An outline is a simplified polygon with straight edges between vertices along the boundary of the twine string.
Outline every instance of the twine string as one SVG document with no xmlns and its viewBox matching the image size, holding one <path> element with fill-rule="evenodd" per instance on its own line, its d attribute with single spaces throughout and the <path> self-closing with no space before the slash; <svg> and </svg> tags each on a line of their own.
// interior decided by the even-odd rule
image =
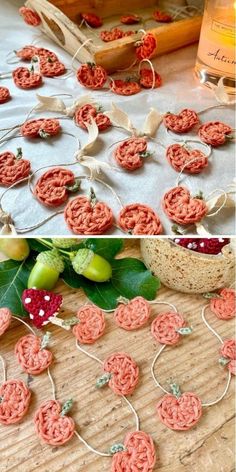
<svg viewBox="0 0 236 472">
<path fill-rule="evenodd" d="M 183 175 L 185 168 L 192 164 L 193 163 L 198 161 L 203 158 L 199 157 L 196 157 L 192 159 L 191 159 L 184 164 L 181 169 L 181 170 L 178 175 L 176 181 L 176 187 L 178 187 L 180 185 L 181 179 Z"/>
<path fill-rule="evenodd" d="M 83 47 L 90 42 L 93 41 L 92 38 L 89 38 L 87 39 L 82 43 L 73 56 L 71 62 L 71 66 L 73 71 L 75 72 L 77 71 L 77 67 L 74 66 L 74 62 L 76 59 L 78 54 Z"/>
<path fill-rule="evenodd" d="M 222 345 L 224 344 L 223 340 L 221 337 L 214 329 L 209 323 L 206 319 L 206 317 L 205 313 L 207 309 L 210 305 L 209 304 L 202 308 L 201 316 L 204 323 L 209 330 L 219 341 Z M 202 403 L 202 406 L 206 406 L 205 407 L 214 405 L 218 403 L 224 398 L 228 391 L 231 379 L 231 375 L 232 376 L 230 371 L 228 371 L 227 382 L 224 390 L 220 397 L 215 400 L 210 402 Z"/>
<path fill-rule="evenodd" d="M 213 105 L 206 108 L 197 112 L 198 116 L 199 115 L 209 110 L 219 108 L 226 107 L 230 106 L 226 104 L 220 104 L 218 105 Z"/>
<path fill-rule="evenodd" d="M 203 307 L 201 315 L 202 317 L 202 319 L 204 323 L 207 327 L 213 334 L 213 335 L 217 337 L 217 338 L 223 346 L 223 341 L 221 337 L 211 326 L 207 321 L 205 315 L 206 308 L 207 309 L 210 305 L 209 304 L 204 307 Z"/>
<path fill-rule="evenodd" d="M 215 400 L 210 402 L 207 402 L 203 403 L 202 401 L 202 406 L 205 407 L 216 405 L 218 403 L 225 397 L 228 391 L 230 384 L 231 378 L 232 376 L 230 371 L 228 371 L 228 374 L 226 386 L 223 392 L 220 397 Z"/>
<path fill-rule="evenodd" d="M 99 358 L 83 349 L 80 344 L 79 344 L 77 340 L 76 343 L 76 348 L 83 353 L 93 360 L 94 360 L 100 364 L 103 365 L 103 363 Z"/>
<path fill-rule="evenodd" d="M 32 332 L 33 335 L 36 335 L 34 329 L 27 323 L 22 319 L 18 317 L 12 315 L 12 318 L 20 322 L 25 325 L 30 332 Z"/>
<path fill-rule="evenodd" d="M 172 303 L 156 300 L 151 301 L 147 302 L 151 304 L 151 305 L 154 304 L 166 305 L 171 307 L 176 313 L 178 312 L 175 306 L 176 305 L 170 304 Z"/>
<path fill-rule="evenodd" d="M 89 450 L 97 455 L 104 457 L 110 457 L 113 455 L 110 453 L 106 453 L 99 451 L 98 450 L 93 448 L 78 432 L 79 431 L 75 431 L 75 434 L 78 438 Z"/>
<path fill-rule="evenodd" d="M 64 210 L 60 210 L 60 211 L 55 212 L 48 217 L 36 224 L 35 225 L 23 228 L 19 228 L 17 227 L 15 228 L 17 233 L 22 234 L 26 233 L 29 231 L 31 231 L 38 228 L 42 226 L 46 223 L 52 219 L 56 216 L 60 214 L 64 213 Z"/>
<path fill-rule="evenodd" d="M 48 377 L 50 381 L 52 389 L 52 394 L 53 400 L 56 400 L 56 388 L 55 383 L 54 381 L 49 367 L 48 366 L 47 371 Z"/>
<path fill-rule="evenodd" d="M 152 63 L 149 59 L 145 58 L 147 59 L 143 59 L 139 64 L 138 71 L 138 76 L 140 76 L 141 69 L 142 65 L 142 63 L 147 62 L 150 66 L 152 72 L 153 80 L 151 89 L 152 91 L 155 87 L 155 71 Z"/>
<path fill-rule="evenodd" d="M 149 301 L 147 302 L 151 305 L 157 304 L 166 305 L 170 306 L 177 314 L 177 311 L 176 307 L 172 304 L 168 302 L 159 301 L 155 300 L 151 300 L 153 301 Z M 117 309 L 115 308 L 113 309 L 107 310 L 103 309 L 104 312 L 107 313 L 111 313 L 115 311 Z M 121 302 L 120 302 L 118 303 L 123 303 Z M 120 229 L 119 226 L 118 228 Z"/>
<path fill-rule="evenodd" d="M 1 354 L 0 356 L 0 360 L 2 365 L 3 377 L 3 382 L 6 382 L 7 378 L 7 372 L 6 363 L 3 357 L 2 356 Z"/>
<path fill-rule="evenodd" d="M 158 381 L 157 379 L 154 371 L 155 365 L 162 352 L 163 352 L 166 347 L 165 343 L 155 356 L 151 366 L 151 374 L 155 384 L 159 388 L 166 394 L 167 394 L 171 393 L 165 389 Z M 231 377 L 231 373 L 232 372 L 228 371 L 227 382 L 223 392 L 217 399 L 210 402 L 201 402 L 203 407 L 206 407 L 214 405 L 218 403 L 224 398 L 228 391 L 230 385 Z M 201 316 L 204 323 L 209 330 L 213 335 L 217 337 L 221 344 L 223 344 L 223 341 L 219 334 L 212 328 L 206 319 L 205 314 L 206 309 L 209 307 L 209 304 L 202 308 Z"/>
<path fill-rule="evenodd" d="M 159 383 L 157 379 L 154 371 L 155 365 L 159 357 L 163 351 L 166 347 L 165 343 L 156 354 L 152 363 L 151 368 L 151 374 L 154 381 L 157 387 L 159 387 L 165 394 L 169 394 L 169 391 L 168 391 Z"/>
</svg>

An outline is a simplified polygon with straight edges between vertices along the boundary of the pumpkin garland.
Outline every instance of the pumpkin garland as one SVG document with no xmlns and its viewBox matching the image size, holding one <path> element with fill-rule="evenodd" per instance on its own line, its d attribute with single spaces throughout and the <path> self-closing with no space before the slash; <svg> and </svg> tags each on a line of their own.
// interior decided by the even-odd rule
<svg viewBox="0 0 236 472">
<path fill-rule="evenodd" d="M 225 397 L 229 387 L 232 373 L 235 376 L 235 365 L 236 353 L 234 340 L 225 340 L 224 342 L 217 332 L 211 327 L 206 319 L 205 314 L 207 307 L 211 309 L 211 305 L 205 305 L 202 310 L 202 320 L 206 326 L 217 338 L 221 344 L 220 353 L 222 356 L 218 363 L 228 367 L 228 374 L 226 386 L 223 392 L 219 398 L 211 402 L 202 402 L 198 395 L 192 392 L 181 392 L 179 385 L 175 383 L 170 384 L 171 393 L 166 390 L 159 382 L 154 371 L 157 360 L 163 352 L 167 345 L 174 345 L 178 343 L 182 336 L 191 335 L 193 329 L 187 326 L 182 316 L 178 313 L 176 307 L 173 313 L 168 312 L 158 315 L 152 324 L 151 331 L 154 337 L 162 346 L 155 356 L 151 368 L 152 376 L 156 386 L 164 392 L 164 396 L 158 402 L 156 408 L 157 416 L 162 423 L 169 428 L 176 431 L 185 431 L 194 427 L 199 421 L 203 412 L 203 407 L 215 405 Z M 232 288 L 234 299 L 234 317 L 235 315 L 235 292 Z M 224 309 L 227 310 L 227 304 Z M 165 302 L 162 303 L 169 305 Z"/>
<path fill-rule="evenodd" d="M 53 398 L 45 401 L 38 407 L 33 420 L 37 436 L 46 444 L 56 446 L 64 445 L 75 435 L 94 453 L 104 457 L 112 457 L 111 472 L 118 472 L 122 466 L 124 470 L 142 465 L 147 471 L 152 472 L 156 462 L 156 451 L 151 436 L 140 429 L 138 415 L 126 396 L 132 394 L 139 381 L 139 367 L 129 354 L 122 352 L 113 352 L 103 362 L 94 355 L 87 352 L 81 345 L 94 343 L 105 333 L 106 325 L 104 311 L 95 305 L 87 304 L 79 308 L 78 316 L 62 322 L 69 329 L 71 328 L 76 340 L 76 346 L 79 351 L 99 363 L 103 368 L 103 374 L 96 382 L 96 388 L 103 388 L 107 383 L 115 395 L 121 396 L 129 406 L 135 417 L 136 431 L 127 434 L 123 444 L 113 444 L 108 452 L 101 452 L 91 447 L 82 437 L 76 429 L 75 421 L 68 414 L 73 404 L 73 400 L 69 399 L 62 405 L 56 398 L 54 382 L 49 369 L 53 359 L 52 353 L 46 348 L 51 334 L 47 332 L 43 338 L 36 336 L 33 329 L 24 321 L 19 319 L 32 333 L 20 338 L 15 347 L 15 355 L 24 372 L 30 375 L 38 375 L 46 369 L 52 385 Z M 130 330 L 140 329 L 150 321 L 151 305 L 168 305 L 169 311 L 158 314 L 151 323 L 151 333 L 157 343 L 163 344 L 151 364 L 151 372 L 155 383 L 165 394 L 156 405 L 157 418 L 167 427 L 175 431 L 187 431 L 198 423 L 203 413 L 203 407 L 216 404 L 225 396 L 228 390 L 232 374 L 235 374 L 236 353 L 234 340 L 223 340 L 208 323 L 205 316 L 206 309 L 210 308 L 218 316 L 218 309 L 213 300 L 221 300 L 220 311 L 222 320 L 232 318 L 232 305 L 234 296 L 234 316 L 235 314 L 235 290 L 224 288 L 218 296 L 211 294 L 211 303 L 202 308 L 202 319 L 207 328 L 214 334 L 221 343 L 219 364 L 228 369 L 228 381 L 223 393 L 216 401 L 205 403 L 193 392 L 181 392 L 179 386 L 175 383 L 170 384 L 171 394 L 157 380 L 154 371 L 156 361 L 167 346 L 177 345 L 182 337 L 192 334 L 192 328 L 188 326 L 182 315 L 171 303 L 159 300 L 149 302 L 142 297 L 137 297 L 132 300 L 117 299 L 117 309 L 108 311 L 114 311 L 114 320 L 121 329 Z M 27 412 L 31 396 L 30 389 L 20 380 L 7 380 L 4 368 L 4 380 L 0 388 L 1 395 L 0 408 L 0 423 L 6 425 L 19 422 Z M 52 296 L 61 297 L 50 292 L 32 289 L 23 291 L 22 300 L 27 311 L 36 314 L 38 319 L 42 318 L 43 322 L 35 325 L 41 327 L 48 315 L 46 305 Z M 5 334 L 13 318 L 18 319 L 6 308 L 0 308 L 0 335 Z M 7 405 L 9 395 L 14 399 L 14 403 Z M 230 317 L 222 315 L 230 310 Z"/>
</svg>

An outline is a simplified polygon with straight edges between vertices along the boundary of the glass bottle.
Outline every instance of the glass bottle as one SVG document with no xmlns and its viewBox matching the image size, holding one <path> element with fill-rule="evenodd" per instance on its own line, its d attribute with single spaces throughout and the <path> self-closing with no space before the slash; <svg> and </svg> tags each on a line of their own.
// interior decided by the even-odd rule
<svg viewBox="0 0 236 472">
<path fill-rule="evenodd" d="M 200 82 L 205 85 L 209 82 L 216 85 L 218 81 L 221 77 L 225 77 L 224 84 L 228 93 L 235 94 L 235 18 L 236 0 L 206 0 L 199 44 L 196 64 L 195 68 L 195 72 Z"/>
</svg>

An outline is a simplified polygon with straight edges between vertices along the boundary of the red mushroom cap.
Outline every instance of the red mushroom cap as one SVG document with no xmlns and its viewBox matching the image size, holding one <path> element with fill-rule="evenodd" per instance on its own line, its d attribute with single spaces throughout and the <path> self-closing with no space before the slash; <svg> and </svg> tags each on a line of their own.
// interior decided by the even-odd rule
<svg viewBox="0 0 236 472">
<path fill-rule="evenodd" d="M 63 299 L 61 295 L 45 290 L 31 289 L 23 290 L 22 298 L 22 302 L 24 307 L 29 314 L 30 318 L 35 326 L 38 328 L 40 328 L 50 322 L 50 318 L 56 317 L 60 309 Z"/>
</svg>

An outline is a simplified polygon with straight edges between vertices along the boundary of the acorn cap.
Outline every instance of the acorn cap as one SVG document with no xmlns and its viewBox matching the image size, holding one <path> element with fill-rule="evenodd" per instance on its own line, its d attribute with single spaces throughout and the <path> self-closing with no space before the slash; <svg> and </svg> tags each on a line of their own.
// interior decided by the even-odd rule
<svg viewBox="0 0 236 472">
<path fill-rule="evenodd" d="M 64 249 L 69 248 L 74 246 L 79 243 L 78 239 L 74 238 L 53 238 L 52 241 L 53 245 L 56 247 Z"/>
<path fill-rule="evenodd" d="M 56 249 L 54 249 L 50 251 L 44 251 L 38 254 L 36 260 L 44 265 L 49 267 L 53 269 L 59 273 L 63 272 L 65 267 L 64 268 L 64 263 L 62 258 L 59 253 Z"/>
<path fill-rule="evenodd" d="M 77 254 L 76 255 L 72 260 L 72 265 L 76 273 L 81 274 L 85 271 L 93 259 L 94 255 L 94 253 L 92 250 L 85 248 L 78 250 Z"/>
</svg>

